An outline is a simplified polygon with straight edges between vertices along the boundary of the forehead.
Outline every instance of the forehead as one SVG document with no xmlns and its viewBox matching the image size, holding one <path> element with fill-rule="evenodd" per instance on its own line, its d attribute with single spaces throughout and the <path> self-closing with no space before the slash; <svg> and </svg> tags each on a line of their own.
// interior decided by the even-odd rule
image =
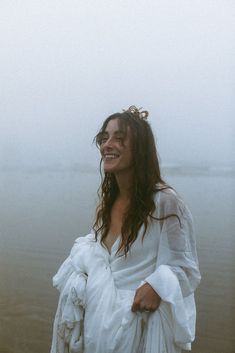
<svg viewBox="0 0 235 353">
<path fill-rule="evenodd" d="M 111 119 L 106 126 L 105 130 L 104 128 L 104 133 L 111 134 L 118 134 L 129 135 L 130 132 L 128 131 L 130 130 L 129 126 L 125 126 L 124 124 L 121 124 L 120 120 L 116 118 L 117 119 Z"/>
</svg>

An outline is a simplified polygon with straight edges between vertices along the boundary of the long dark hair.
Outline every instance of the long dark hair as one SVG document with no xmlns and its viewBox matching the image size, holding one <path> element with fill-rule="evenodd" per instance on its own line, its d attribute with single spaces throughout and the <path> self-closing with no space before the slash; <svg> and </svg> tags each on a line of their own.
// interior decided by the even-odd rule
<svg viewBox="0 0 235 353">
<path fill-rule="evenodd" d="M 95 138 L 96 145 L 100 146 L 102 137 L 110 120 L 114 119 L 118 119 L 119 129 L 126 135 L 129 126 L 132 136 L 133 173 L 134 177 L 131 187 L 131 194 L 129 206 L 125 214 L 121 231 L 121 240 L 119 248 L 117 252 L 127 254 L 135 240 L 142 225 L 144 226 L 142 237 L 145 235 L 151 218 L 162 220 L 173 215 L 168 215 L 163 218 L 157 218 L 153 216 L 156 206 L 154 199 L 156 193 L 169 187 L 161 176 L 159 163 L 154 136 L 149 123 L 142 117 L 140 113 L 137 109 L 134 111 L 127 110 L 122 113 L 117 113 L 113 114 L 106 119 Z M 111 209 L 119 193 L 118 185 L 114 174 L 105 172 L 102 177 L 102 161 L 101 159 L 100 168 L 102 179 L 100 187 L 98 191 L 100 201 L 96 211 L 96 219 L 93 228 L 95 232 L 96 241 L 100 231 L 101 234 L 101 244 L 108 234 L 111 222 Z"/>
</svg>

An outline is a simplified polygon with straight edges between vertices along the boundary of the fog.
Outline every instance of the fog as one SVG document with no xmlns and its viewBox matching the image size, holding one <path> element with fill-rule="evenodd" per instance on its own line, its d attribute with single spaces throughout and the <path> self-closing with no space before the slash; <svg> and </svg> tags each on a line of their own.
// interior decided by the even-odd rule
<svg viewBox="0 0 235 353">
<path fill-rule="evenodd" d="M 235 1 L 224 0 L 184 1 L 156 0 L 100 1 L 64 0 L 17 1 L 1 0 L 0 5 L 0 27 L 1 55 L 0 59 L 1 91 L 0 117 L 1 121 L 0 138 L 0 167 L 39 166 L 59 165 L 66 166 L 82 163 L 93 164 L 98 158 L 98 152 L 92 141 L 104 118 L 133 104 L 150 112 L 149 120 L 157 137 L 158 150 L 164 164 L 231 165 L 235 165 L 235 96 Z"/>
</svg>

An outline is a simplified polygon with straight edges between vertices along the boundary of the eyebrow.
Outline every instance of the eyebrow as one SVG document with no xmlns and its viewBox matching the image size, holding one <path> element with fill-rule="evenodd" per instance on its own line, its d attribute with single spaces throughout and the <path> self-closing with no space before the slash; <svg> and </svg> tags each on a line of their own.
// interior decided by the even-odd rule
<svg viewBox="0 0 235 353">
<path fill-rule="evenodd" d="M 124 131 L 120 130 L 118 130 L 114 132 L 115 137 L 117 135 L 123 135 L 124 136 L 125 135 Z M 106 136 L 110 134 L 106 131 L 105 131 L 100 134 L 103 136 L 105 135 Z"/>
</svg>

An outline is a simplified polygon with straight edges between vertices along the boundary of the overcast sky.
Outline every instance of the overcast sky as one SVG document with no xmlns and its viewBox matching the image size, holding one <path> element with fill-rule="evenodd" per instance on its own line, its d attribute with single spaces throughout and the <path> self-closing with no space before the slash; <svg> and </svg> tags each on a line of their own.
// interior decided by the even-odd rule
<svg viewBox="0 0 235 353">
<path fill-rule="evenodd" d="M 0 0 L 0 95 L 0 155 L 2 164 L 54 164 L 91 163 L 99 157 L 92 140 L 103 120 L 109 115 L 133 104 L 144 107 L 150 112 L 149 120 L 157 137 L 158 149 L 163 163 L 224 164 L 235 164 L 235 2 L 227 0 L 122 0 L 24 0 L 18 1 Z"/>
</svg>

